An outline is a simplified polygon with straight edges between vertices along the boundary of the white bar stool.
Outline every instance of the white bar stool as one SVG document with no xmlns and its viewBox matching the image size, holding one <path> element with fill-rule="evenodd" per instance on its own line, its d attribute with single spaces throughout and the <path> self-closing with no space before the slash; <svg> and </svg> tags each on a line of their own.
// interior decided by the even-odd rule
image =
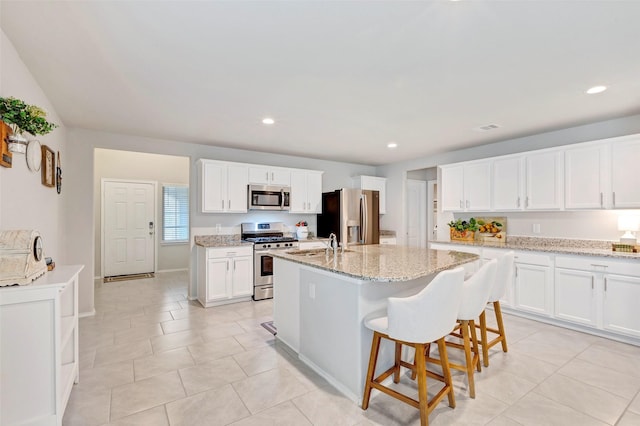
<svg viewBox="0 0 640 426">
<path fill-rule="evenodd" d="M 374 332 L 372 342 L 371 351 L 362 404 L 363 411 L 368 408 L 371 391 L 374 388 L 419 409 L 420 413 L 421 425 L 428 425 L 428 415 L 444 397 L 448 396 L 450 407 L 455 408 L 455 400 L 444 339 L 456 324 L 464 280 L 464 270 L 460 268 L 441 272 L 422 290 L 416 295 L 405 298 L 388 298 L 387 317 L 374 318 L 365 321 L 365 326 Z M 395 383 L 399 382 L 401 365 L 417 373 L 418 381 L 418 401 L 383 385 L 383 381 L 393 374 Z M 374 377 L 380 344 L 382 337 L 395 342 L 395 364 L 375 379 Z M 437 340 L 442 360 L 442 376 L 427 370 L 424 357 L 426 345 Z M 429 402 L 427 392 L 427 376 L 445 382 L 444 387 Z M 416 354 L 414 364 L 402 361 L 400 357 L 402 345 L 413 347 Z"/>
<path fill-rule="evenodd" d="M 462 339 L 462 344 L 447 341 L 445 345 L 464 350 L 465 358 L 465 365 L 457 364 L 450 361 L 449 367 L 466 372 L 468 378 L 470 398 L 475 398 L 474 368 L 481 372 L 480 357 L 480 352 L 475 329 L 475 320 L 483 312 L 488 300 L 491 289 L 495 280 L 497 265 L 497 260 L 493 259 L 485 264 L 474 274 L 464 282 L 462 297 L 457 320 L 458 324 L 451 334 Z M 426 357 L 428 362 L 440 362 L 436 358 Z"/>
<path fill-rule="evenodd" d="M 492 303 L 498 329 L 487 327 L 486 320 L 486 310 L 483 310 L 480 316 L 480 321 L 481 343 L 483 355 L 483 362 L 485 367 L 489 367 L 489 356 L 488 352 L 491 347 L 501 342 L 503 352 L 508 352 L 506 337 L 501 310 L 500 299 L 505 294 L 508 283 L 513 282 L 514 266 L 514 251 L 509 251 L 497 259 L 496 279 L 487 302 Z M 487 332 L 491 332 L 498 335 L 492 340 L 488 342 Z"/>
</svg>

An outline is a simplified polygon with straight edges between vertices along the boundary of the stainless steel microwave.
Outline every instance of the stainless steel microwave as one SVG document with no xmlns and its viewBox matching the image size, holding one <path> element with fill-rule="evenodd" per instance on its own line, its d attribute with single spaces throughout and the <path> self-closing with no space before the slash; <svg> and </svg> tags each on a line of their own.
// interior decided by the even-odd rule
<svg viewBox="0 0 640 426">
<path fill-rule="evenodd" d="M 290 210 L 290 187 L 278 186 L 249 185 L 248 190 L 248 210 Z"/>
</svg>

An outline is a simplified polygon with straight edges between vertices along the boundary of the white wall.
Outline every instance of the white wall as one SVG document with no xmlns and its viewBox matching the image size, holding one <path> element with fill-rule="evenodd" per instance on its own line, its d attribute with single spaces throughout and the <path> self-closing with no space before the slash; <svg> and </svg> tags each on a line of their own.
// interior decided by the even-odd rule
<svg viewBox="0 0 640 426">
<path fill-rule="evenodd" d="M 405 182 L 408 172 L 414 175 L 416 170 L 426 169 L 439 165 L 528 151 L 638 133 L 640 133 L 640 114 L 632 116 L 609 120 L 495 143 L 483 146 L 442 153 L 435 155 L 377 167 L 377 175 L 387 177 L 387 197 L 388 213 L 381 218 L 381 228 L 395 230 L 401 243 L 406 236 L 405 201 Z M 617 213 L 604 211 L 589 211 L 587 212 L 491 213 L 483 216 L 506 216 L 508 220 L 508 234 L 516 235 L 609 240 L 617 240 L 620 234 L 617 230 Z M 535 223 L 541 224 L 541 234 L 533 234 L 531 226 Z M 440 236 L 449 232 L 447 226 L 439 226 Z M 444 214 L 440 223 L 446 222 L 450 219 Z"/>
<path fill-rule="evenodd" d="M 101 249 L 102 245 L 101 234 L 101 181 L 105 178 L 155 181 L 158 183 L 156 196 L 157 204 L 157 228 L 158 234 L 157 243 L 158 262 L 157 271 L 183 269 L 188 269 L 190 251 L 188 242 L 181 244 L 162 244 L 161 240 L 162 220 L 162 184 L 178 184 L 189 185 L 189 165 L 190 161 L 188 157 L 141 153 L 117 150 L 95 149 L 94 186 L 94 220 L 96 224 L 94 235 L 95 241 L 95 267 L 94 276 L 101 277 Z"/>
<path fill-rule="evenodd" d="M 65 175 L 67 184 L 68 204 L 72 207 L 66 217 L 68 223 L 73 232 L 69 232 L 66 243 L 69 248 L 69 258 L 71 262 L 85 264 L 86 268 L 81 274 L 79 297 L 80 312 L 91 312 L 93 308 L 93 283 L 95 236 L 94 189 L 94 149 L 99 148 L 170 155 L 185 156 L 190 158 L 190 188 L 191 226 L 203 228 L 213 227 L 217 224 L 224 226 L 236 226 L 245 220 L 256 221 L 265 218 L 280 220 L 292 224 L 299 220 L 315 221 L 315 215 L 290 215 L 279 213 L 252 213 L 245 215 L 204 214 L 197 211 L 200 187 L 198 180 L 197 159 L 203 158 L 319 170 L 325 171 L 323 178 L 323 190 L 327 191 L 351 185 L 351 177 L 360 174 L 371 175 L 375 173 L 375 167 L 371 166 L 334 162 L 298 157 L 263 153 L 188 143 L 115 134 L 75 128 L 68 131 L 69 164 L 73 165 Z M 195 288 L 194 276 L 191 276 L 191 290 Z"/>
<path fill-rule="evenodd" d="M 47 187 L 41 184 L 41 173 L 28 171 L 24 154 L 14 154 L 12 168 L 0 167 L 0 230 L 17 229 L 37 229 L 43 237 L 45 257 L 52 257 L 57 264 L 65 263 L 67 258 L 64 244 L 65 234 L 63 205 L 68 193 L 66 172 L 71 165 L 66 154 L 66 129 L 49 101 L 18 55 L 10 40 L 0 30 L 0 96 L 5 97 L 12 96 L 45 109 L 48 120 L 61 126 L 47 135 L 34 137 L 27 134 L 28 139 L 36 139 L 56 152 L 60 151 L 63 174 L 63 183 L 62 194 L 58 195 L 55 188 Z"/>
</svg>

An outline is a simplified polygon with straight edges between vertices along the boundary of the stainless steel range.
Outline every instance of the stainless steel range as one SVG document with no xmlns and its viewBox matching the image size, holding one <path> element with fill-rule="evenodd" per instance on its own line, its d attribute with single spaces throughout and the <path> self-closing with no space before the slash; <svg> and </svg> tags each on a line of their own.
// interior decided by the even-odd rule
<svg viewBox="0 0 640 426">
<path fill-rule="evenodd" d="M 265 223 L 241 223 L 241 236 L 244 241 L 254 242 L 254 300 L 259 300 L 268 299 L 273 297 L 273 257 L 268 253 L 273 250 L 290 250 L 298 247 L 298 241 L 294 238 L 284 236 L 285 227 L 283 223 L 279 222 L 269 222 Z"/>
</svg>

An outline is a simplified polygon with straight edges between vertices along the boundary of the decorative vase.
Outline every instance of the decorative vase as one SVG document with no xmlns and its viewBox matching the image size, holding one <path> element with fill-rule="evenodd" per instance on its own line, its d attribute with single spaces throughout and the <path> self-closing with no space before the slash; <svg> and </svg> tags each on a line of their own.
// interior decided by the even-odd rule
<svg viewBox="0 0 640 426">
<path fill-rule="evenodd" d="M 25 154 L 28 142 L 26 138 L 25 138 L 19 133 L 14 133 L 8 137 L 8 150 L 13 153 Z"/>
<path fill-rule="evenodd" d="M 308 227 L 306 226 L 298 226 L 296 230 L 297 239 L 300 240 L 306 240 L 308 237 Z"/>
<path fill-rule="evenodd" d="M 453 241 L 474 241 L 475 233 L 474 231 L 466 230 L 460 231 L 453 228 L 450 228 L 450 239 Z"/>
</svg>

